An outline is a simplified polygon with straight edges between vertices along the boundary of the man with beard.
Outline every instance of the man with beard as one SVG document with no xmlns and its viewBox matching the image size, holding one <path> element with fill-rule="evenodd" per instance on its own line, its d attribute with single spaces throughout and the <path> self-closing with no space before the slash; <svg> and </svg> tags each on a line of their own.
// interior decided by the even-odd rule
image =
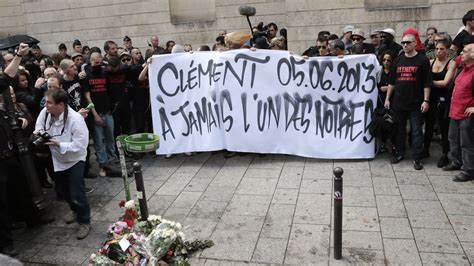
<svg viewBox="0 0 474 266">
<path fill-rule="evenodd" d="M 107 61 L 112 57 L 117 57 L 118 55 L 118 49 L 117 44 L 113 41 L 109 40 L 104 43 L 104 50 L 106 54 L 103 59 L 103 60 Z"/>
<path fill-rule="evenodd" d="M 392 29 L 388 28 L 381 31 L 380 36 L 382 42 L 382 46 L 380 47 L 378 52 L 378 56 L 382 55 L 386 51 L 388 51 L 396 56 L 398 56 L 400 52 L 403 48 L 402 46 L 394 41 L 395 33 L 396 32 Z"/>
</svg>

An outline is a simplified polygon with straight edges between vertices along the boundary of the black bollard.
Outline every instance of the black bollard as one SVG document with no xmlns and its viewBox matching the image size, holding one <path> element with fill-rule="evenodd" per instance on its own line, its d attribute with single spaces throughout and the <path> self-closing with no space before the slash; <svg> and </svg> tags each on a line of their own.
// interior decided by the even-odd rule
<svg viewBox="0 0 474 266">
<path fill-rule="evenodd" d="M 334 258 L 339 261 L 342 257 L 342 230 L 343 208 L 343 181 L 342 176 L 344 171 L 341 167 L 337 167 L 333 170 L 334 178 Z"/>
<path fill-rule="evenodd" d="M 144 184 L 141 168 L 141 164 L 138 162 L 134 162 L 133 164 L 134 174 L 137 192 L 137 195 L 139 203 L 141 218 L 142 221 L 146 221 L 148 217 L 148 212 L 147 201 Z"/>
</svg>

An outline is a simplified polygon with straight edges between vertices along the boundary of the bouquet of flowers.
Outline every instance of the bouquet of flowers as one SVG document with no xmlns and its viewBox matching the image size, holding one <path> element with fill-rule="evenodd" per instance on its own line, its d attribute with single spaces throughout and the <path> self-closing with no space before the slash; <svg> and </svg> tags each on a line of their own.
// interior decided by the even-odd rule
<svg viewBox="0 0 474 266">
<path fill-rule="evenodd" d="M 187 260 L 187 256 L 192 252 L 212 246 L 213 242 L 209 240 L 203 241 L 196 240 L 192 242 L 185 241 L 185 235 L 182 231 L 182 224 L 164 219 L 156 215 L 151 215 L 144 221 L 139 221 L 134 200 L 126 202 L 122 200 L 119 204 L 120 207 L 125 207 L 125 211 L 120 220 L 109 226 L 108 231 L 108 239 L 100 250 L 96 254 L 92 254 L 89 261 L 90 265 L 103 264 L 146 265 L 144 264 L 155 265 L 161 263 L 173 263 L 176 265 L 188 265 Z"/>
</svg>

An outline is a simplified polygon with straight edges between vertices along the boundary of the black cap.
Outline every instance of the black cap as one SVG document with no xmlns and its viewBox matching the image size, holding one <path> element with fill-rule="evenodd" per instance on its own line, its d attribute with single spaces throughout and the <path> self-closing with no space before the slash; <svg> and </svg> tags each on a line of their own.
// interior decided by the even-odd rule
<svg viewBox="0 0 474 266">
<path fill-rule="evenodd" d="M 58 47 L 59 50 L 67 50 L 67 48 L 65 44 L 63 43 L 61 43 Z"/>
<path fill-rule="evenodd" d="M 39 45 L 36 44 L 32 46 L 31 49 L 40 49 Z"/>
<path fill-rule="evenodd" d="M 75 39 L 73 42 L 73 47 L 78 45 L 82 45 L 80 41 L 81 40 Z"/>
<path fill-rule="evenodd" d="M 129 36 L 125 36 L 123 39 L 124 42 L 131 41 L 131 38 Z"/>
</svg>

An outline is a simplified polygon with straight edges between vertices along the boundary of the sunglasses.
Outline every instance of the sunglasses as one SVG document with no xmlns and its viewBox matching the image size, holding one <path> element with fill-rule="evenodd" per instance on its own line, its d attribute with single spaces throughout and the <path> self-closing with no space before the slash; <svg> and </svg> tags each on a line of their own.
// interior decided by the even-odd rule
<svg viewBox="0 0 474 266">
<path fill-rule="evenodd" d="M 131 59 L 129 58 L 125 58 L 121 59 L 121 63 L 122 61 L 123 63 L 131 61 Z"/>
<path fill-rule="evenodd" d="M 380 35 L 381 40 L 382 39 L 384 39 L 388 36 L 384 35 Z"/>
<path fill-rule="evenodd" d="M 351 39 L 354 41 L 360 41 L 363 39 L 356 37 Z"/>
<path fill-rule="evenodd" d="M 328 47 L 326 46 L 317 46 L 317 49 L 325 49 Z"/>
<path fill-rule="evenodd" d="M 401 44 L 404 45 L 409 45 L 414 42 L 411 41 L 402 41 Z"/>
<path fill-rule="evenodd" d="M 390 59 L 384 59 L 381 61 L 386 62 L 392 62 L 392 60 Z"/>
</svg>

